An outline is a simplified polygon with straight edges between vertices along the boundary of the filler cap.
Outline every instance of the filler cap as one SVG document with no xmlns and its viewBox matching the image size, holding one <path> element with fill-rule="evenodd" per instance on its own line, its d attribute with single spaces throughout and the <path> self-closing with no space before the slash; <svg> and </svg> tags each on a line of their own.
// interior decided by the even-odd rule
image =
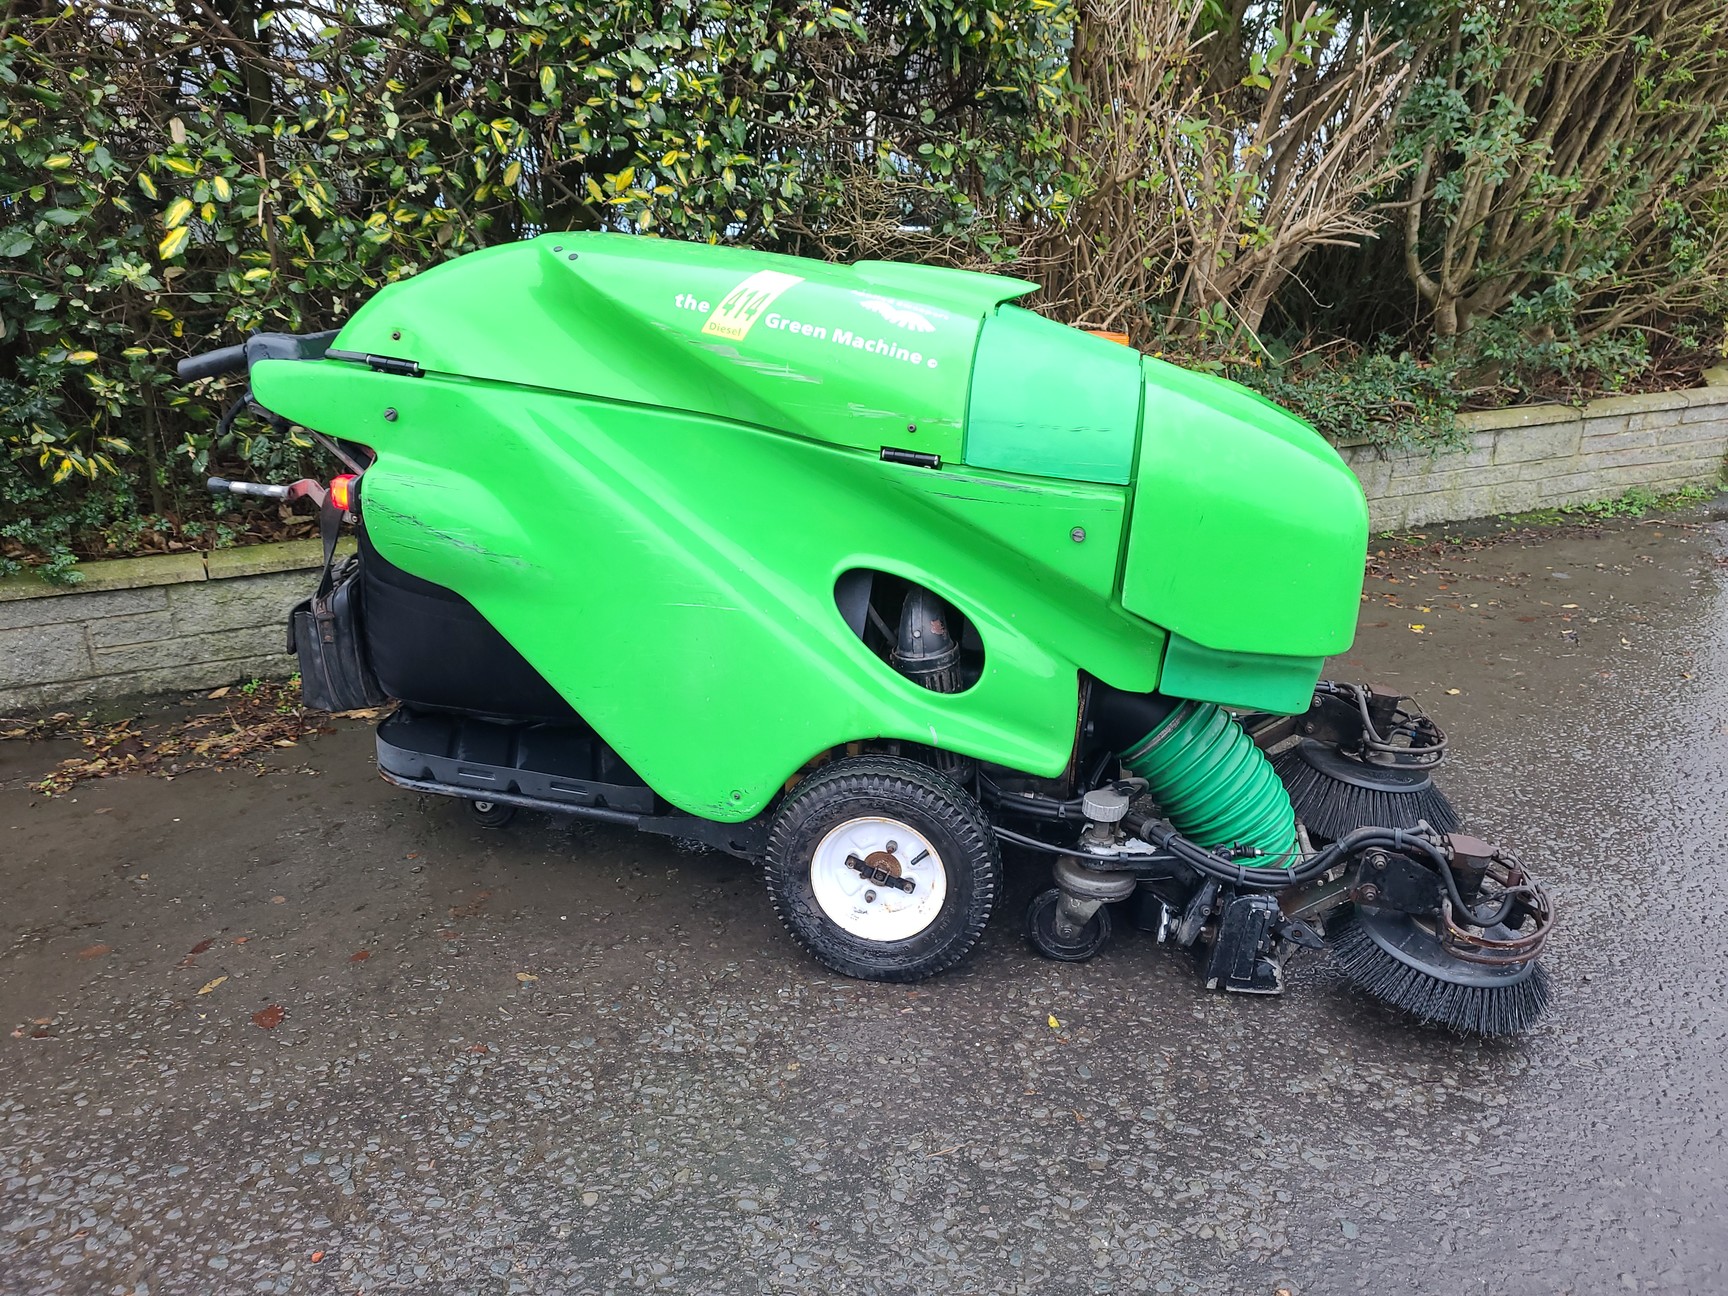
<svg viewBox="0 0 1728 1296">
<path fill-rule="evenodd" d="M 1124 818 L 1129 808 L 1129 796 L 1110 787 L 1106 787 L 1087 792 L 1084 796 L 1082 803 L 1083 812 L 1089 820 L 1102 823 L 1117 823 Z"/>
</svg>

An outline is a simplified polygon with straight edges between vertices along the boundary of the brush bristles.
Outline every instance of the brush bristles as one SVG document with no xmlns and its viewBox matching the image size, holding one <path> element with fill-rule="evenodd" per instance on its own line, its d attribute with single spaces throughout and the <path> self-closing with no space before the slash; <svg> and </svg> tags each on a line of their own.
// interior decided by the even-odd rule
<svg viewBox="0 0 1728 1296">
<path fill-rule="evenodd" d="M 1353 985 L 1372 996 L 1423 1021 L 1443 1025 L 1459 1032 L 1491 1036 L 1517 1034 L 1528 1028 L 1546 1012 L 1550 997 L 1547 970 L 1538 964 L 1524 980 L 1508 986 L 1487 987 L 1456 984 L 1406 964 L 1389 954 L 1353 921 L 1328 933 L 1336 967 Z"/>
<path fill-rule="evenodd" d="M 1333 841 L 1362 826 L 1375 826 L 1407 830 L 1422 820 L 1441 833 L 1455 832 L 1462 821 L 1447 797 L 1433 784 L 1417 792 L 1364 788 L 1339 781 L 1313 766 L 1293 747 L 1274 757 L 1274 768 L 1290 795 L 1296 814 L 1314 835 Z"/>
</svg>

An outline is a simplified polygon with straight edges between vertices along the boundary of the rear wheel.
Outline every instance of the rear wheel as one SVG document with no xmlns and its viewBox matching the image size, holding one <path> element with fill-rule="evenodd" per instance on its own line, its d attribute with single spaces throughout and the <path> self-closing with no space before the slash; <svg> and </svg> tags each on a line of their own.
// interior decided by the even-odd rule
<svg viewBox="0 0 1728 1296">
<path fill-rule="evenodd" d="M 957 964 L 973 949 L 988 922 L 1000 890 L 1001 864 L 993 835 L 978 803 L 958 784 L 927 766 L 894 757 L 862 756 L 834 762 L 802 782 L 785 798 L 770 826 L 765 863 L 770 896 L 785 926 L 817 959 L 836 972 L 865 979 L 904 982 L 922 980 Z"/>
</svg>

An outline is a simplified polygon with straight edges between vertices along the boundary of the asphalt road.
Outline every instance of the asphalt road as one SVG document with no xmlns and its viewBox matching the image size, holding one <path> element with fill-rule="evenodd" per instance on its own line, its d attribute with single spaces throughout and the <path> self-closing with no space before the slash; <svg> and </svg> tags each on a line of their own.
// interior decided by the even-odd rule
<svg viewBox="0 0 1728 1296">
<path fill-rule="evenodd" d="M 371 770 L 368 730 L 355 724 L 286 752 L 275 770 L 107 780 L 46 801 L 23 786 L 66 753 L 56 744 L 0 743 L 0 1117 L 0 1293 L 761 1292 L 1611 1293 L 1728 1291 L 1728 974 L 1728 577 L 1720 526 L 1663 522 L 1390 557 L 1370 571 L 1358 648 L 1331 673 L 1414 691 L 1455 735 L 1448 787 L 1477 831 L 1510 842 L 1549 882 L 1564 911 L 1549 960 L 1558 996 L 1553 1015 L 1518 1042 L 1486 1044 L 1408 1025 L 1307 963 L 1277 1001 L 1206 994 L 1184 958 L 1129 930 L 1088 966 L 1041 962 L 1018 938 L 1019 907 L 1044 878 L 1036 860 L 1010 860 L 1010 901 L 967 968 L 912 990 L 836 980 L 781 935 L 749 869 L 654 838 L 527 817 L 500 833 L 473 827 L 456 805 L 390 790 Z"/>
</svg>

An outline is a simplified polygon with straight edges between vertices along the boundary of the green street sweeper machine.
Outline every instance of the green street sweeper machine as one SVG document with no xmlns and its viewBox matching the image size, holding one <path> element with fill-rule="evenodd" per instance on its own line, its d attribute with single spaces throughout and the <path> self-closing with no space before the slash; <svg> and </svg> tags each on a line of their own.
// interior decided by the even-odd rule
<svg viewBox="0 0 1728 1296">
<path fill-rule="evenodd" d="M 1363 491 L 1335 451 L 1306 424 L 1242 387 L 1164 363 L 1010 304 L 1035 286 L 1009 278 L 881 261 L 844 265 L 620 234 L 556 234 L 469 255 L 383 289 L 335 333 L 262 335 L 182 362 L 184 378 L 235 377 L 235 406 L 313 433 L 345 467 L 331 483 L 212 483 L 212 489 L 317 502 L 327 543 L 351 520 L 358 554 L 327 568 L 290 627 L 310 703 L 335 708 L 400 701 L 377 731 L 379 771 L 404 788 L 459 797 L 490 826 L 525 808 L 600 819 L 688 839 L 762 863 L 773 905 L 794 937 L 832 970 L 902 982 L 936 975 L 969 955 L 999 901 L 1004 846 L 1044 858 L 1053 874 L 1024 916 L 1031 945 L 1050 959 L 1090 959 L 1123 920 L 1192 955 L 1208 987 L 1274 994 L 1293 948 L 1324 949 L 1360 988 L 1420 1018 L 1483 1034 L 1522 1030 L 1546 1005 L 1546 976 L 1537 959 L 1554 921 L 1548 896 L 1510 853 L 1469 835 L 1432 780 L 1447 739 L 1407 696 L 1321 674 L 1354 637 L 1368 529 Z"/>
</svg>

